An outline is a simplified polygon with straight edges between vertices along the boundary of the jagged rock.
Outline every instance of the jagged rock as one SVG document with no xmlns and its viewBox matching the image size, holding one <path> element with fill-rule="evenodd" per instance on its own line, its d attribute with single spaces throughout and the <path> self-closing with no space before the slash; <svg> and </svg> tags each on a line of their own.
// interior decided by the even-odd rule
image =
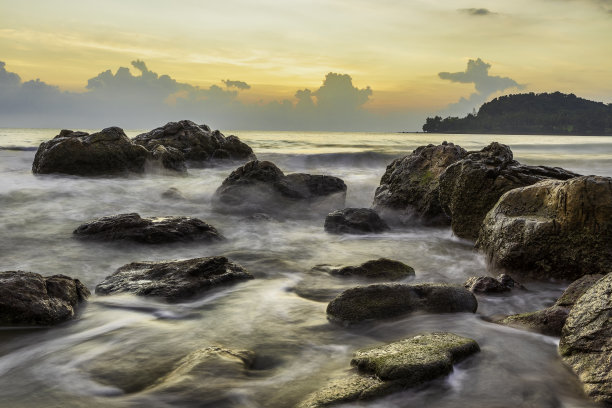
<svg viewBox="0 0 612 408">
<path fill-rule="evenodd" d="M 346 185 L 341 179 L 332 176 L 297 173 L 286 175 L 271 162 L 254 160 L 233 171 L 216 191 L 213 197 L 213 206 L 217 211 L 224 212 L 247 214 L 264 213 L 284 214 L 299 213 L 304 214 L 304 210 L 308 209 L 315 213 L 343 206 L 346 194 Z"/>
<path fill-rule="evenodd" d="M 489 276 L 471 277 L 462 285 L 472 292 L 483 293 L 498 293 L 510 291 L 515 288 L 524 288 L 521 284 L 515 281 L 508 275 L 502 274 L 495 278 Z"/>
<path fill-rule="evenodd" d="M 545 179 L 553 179 L 564 180 L 579 176 L 579 175 L 557 167 L 535 166 L 522 165 L 513 159 L 513 154 L 508 146 L 494 142 L 477 152 L 469 152 L 465 158 L 450 165 L 439 177 L 439 196 L 442 209 L 451 219 L 451 226 L 455 235 L 462 238 L 476 240 L 480 226 L 488 211 L 492 209 L 502 195 L 509 190 L 534 184 Z"/>
<path fill-rule="evenodd" d="M 111 275 L 105 278 L 103 282 L 96 286 L 95 293 L 101 295 L 108 295 L 122 293 L 131 293 L 141 296 L 158 297 L 170 302 L 177 302 L 189 299 L 217 286 L 231 282 L 252 279 L 252 275 L 241 266 L 230 262 L 224 257 L 219 256 L 184 260 L 163 261 L 157 262 L 134 262 L 121 267 Z"/>
<path fill-rule="evenodd" d="M 457 145 L 445 142 L 437 146 L 432 144 L 420 147 L 404 158 L 394 160 L 387 168 L 375 193 L 373 208 L 377 211 L 386 219 L 392 219 L 404 222 L 415 219 L 422 223 L 429 225 L 448 225 L 450 221 L 441 208 L 439 198 L 439 178 L 441 174 L 448 166 L 464 157 L 467 153 L 464 149 Z"/>
<path fill-rule="evenodd" d="M 376 260 L 370 260 L 358 266 L 347 266 L 340 268 L 335 268 L 330 270 L 331 275 L 339 276 L 360 277 L 370 279 L 397 280 L 403 279 L 410 276 L 414 276 L 415 272 L 413 268 L 401 262 L 384 258 L 380 258 Z"/>
<path fill-rule="evenodd" d="M 147 149 L 131 142 L 122 129 L 114 126 L 93 134 L 63 130 L 54 138 L 46 142 L 41 143 L 36 153 L 32 168 L 33 173 L 38 174 L 60 173 L 64 174 L 88 176 L 120 174 L 129 172 L 142 173 L 145 167 L 145 162 L 152 157 Z"/>
<path fill-rule="evenodd" d="M 374 210 L 365 208 L 344 208 L 346 209 L 336 210 L 328 214 L 325 219 L 324 228 L 326 232 L 340 234 L 344 233 L 355 234 L 359 234 L 378 233 L 383 232 L 389 229 L 388 225 L 380 217 Z"/>
<path fill-rule="evenodd" d="M 161 167 L 179 172 L 186 172 L 187 170 L 185 163 L 185 157 L 183 153 L 177 149 L 172 147 L 166 147 L 161 145 L 157 145 L 151 152 L 150 157 L 161 164 Z"/>
<path fill-rule="evenodd" d="M 198 125 L 188 120 L 182 120 L 178 122 L 170 122 L 163 126 L 146 133 L 141 134 L 132 139 L 134 143 L 144 146 L 149 150 L 153 150 L 160 146 L 176 149 L 184 154 L 185 159 L 192 161 L 207 162 L 214 160 L 251 160 L 255 158 L 252 149 L 237 137 L 233 135 L 226 137 L 218 130 L 212 131 L 205 125 Z"/>
<path fill-rule="evenodd" d="M 108 241 L 126 240 L 150 244 L 157 244 L 175 242 L 204 241 L 215 241 L 223 239 L 222 235 L 212 226 L 197 218 L 185 217 L 160 217 L 142 218 L 136 213 L 130 213 L 104 217 L 82 224 L 73 232 L 78 238 Z"/>
<path fill-rule="evenodd" d="M 571 310 L 575 302 L 593 285 L 604 275 L 586 275 L 570 284 L 553 306 L 537 311 L 511 315 L 496 321 L 497 323 L 517 328 L 525 329 L 552 336 L 560 336 L 562 329 Z"/>
<path fill-rule="evenodd" d="M 62 275 L 56 275 L 45 277 L 36 273 L 20 271 L 5 271 L 0 273 L 0 326 L 51 326 L 72 319 L 75 315 L 77 308 L 90 294 L 89 290 L 78 280 Z"/>
<path fill-rule="evenodd" d="M 512 190 L 505 193 L 484 220 L 476 246 L 487 255 L 490 267 L 499 270 L 523 274 L 538 278 L 576 279 L 586 274 L 608 273 L 612 268 L 612 178 L 593 176 L 582 176 L 565 181 L 546 180 L 530 186 Z"/>
<path fill-rule="evenodd" d="M 422 283 L 424 284 L 377 284 L 366 286 L 361 286 L 346 290 L 328 304 L 327 311 L 329 319 L 347 323 L 353 323 L 371 319 L 385 319 L 419 311 L 430 313 L 444 313 L 465 312 L 474 313 L 478 305 L 475 295 L 463 287 L 444 284 Z"/>
<path fill-rule="evenodd" d="M 396 391 L 412 387 L 448 374 L 453 371 L 453 365 L 480 351 L 479 346 L 474 340 L 451 333 L 426 333 L 385 345 L 357 351 L 350 364 L 358 369 L 360 375 L 352 375 L 337 380 L 313 394 L 300 404 L 299 408 L 312 408 L 325 407 L 348 402 L 371 399 L 384 396 Z"/>
<path fill-rule="evenodd" d="M 563 328 L 559 345 L 559 352 L 563 360 L 578 376 L 583 385 L 586 394 L 591 398 L 607 405 L 612 405 L 612 273 L 609 273 L 590 288 L 576 301 Z"/>
</svg>

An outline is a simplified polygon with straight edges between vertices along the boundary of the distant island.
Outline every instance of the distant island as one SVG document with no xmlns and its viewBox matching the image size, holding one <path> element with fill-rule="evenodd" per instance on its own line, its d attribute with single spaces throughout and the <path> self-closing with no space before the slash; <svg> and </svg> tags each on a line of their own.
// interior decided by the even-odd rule
<svg viewBox="0 0 612 408">
<path fill-rule="evenodd" d="M 483 133 L 506 134 L 545 134 L 568 135 L 612 135 L 612 104 L 592 101 L 578 97 L 573 94 L 564 94 L 560 92 L 535 94 L 529 93 L 508 95 L 499 97 L 482 105 L 477 114 L 468 114 L 465 118 L 453 117 L 448 117 L 444 119 L 440 116 L 428 117 L 422 128 L 424 132 L 435 133 Z"/>
</svg>

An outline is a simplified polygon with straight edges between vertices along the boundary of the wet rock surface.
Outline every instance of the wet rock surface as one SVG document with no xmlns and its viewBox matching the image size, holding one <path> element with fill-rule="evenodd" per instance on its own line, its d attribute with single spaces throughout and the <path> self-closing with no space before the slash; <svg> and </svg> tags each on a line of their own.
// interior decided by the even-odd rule
<svg viewBox="0 0 612 408">
<path fill-rule="evenodd" d="M 564 181 L 548 180 L 526 187 L 514 189 L 505 193 L 484 220 L 476 246 L 486 254 L 491 268 L 527 275 L 534 278 L 551 278 L 573 280 L 587 274 L 606 273 L 612 269 L 612 186 L 612 178 L 596 176 L 583 176 Z"/>
<path fill-rule="evenodd" d="M 141 145 L 152 151 L 159 146 L 163 146 L 168 149 L 173 148 L 183 154 L 186 160 L 200 162 L 208 162 L 218 160 L 251 160 L 255 158 L 252 149 L 235 136 L 225 136 L 218 130 L 212 131 L 207 125 L 200 125 L 188 120 L 182 120 L 178 122 L 170 122 L 163 126 L 139 135 L 132 139 L 134 143 Z"/>
<path fill-rule="evenodd" d="M 509 146 L 494 142 L 477 152 L 469 152 L 465 157 L 446 168 L 439 178 L 439 195 L 441 205 L 444 211 L 451 219 L 451 226 L 454 234 L 462 238 L 473 240 L 477 239 L 480 226 L 488 211 L 492 209 L 502 195 L 509 190 L 534 184 L 545 179 L 566 180 L 580 175 L 560 168 L 523 165 L 513 159 L 513 154 Z"/>
<path fill-rule="evenodd" d="M 448 313 L 463 312 L 474 313 L 478 305 L 475 295 L 463 287 L 446 284 L 422 283 L 424 284 L 377 284 L 366 286 L 361 286 L 346 290 L 329 303 L 327 309 L 328 317 L 332 320 L 347 323 L 354 323 L 371 319 L 382 319 L 394 317 L 414 312 L 439 313 Z"/>
<path fill-rule="evenodd" d="M 357 277 L 369 279 L 392 280 L 398 280 L 415 275 L 415 272 L 413 268 L 401 262 L 384 258 L 378 258 L 380 259 L 367 261 L 357 266 L 347 266 L 340 268 L 335 268 L 330 270 L 331 275 L 342 277 Z"/>
<path fill-rule="evenodd" d="M 134 262 L 123 266 L 96 286 L 95 292 L 99 295 L 107 295 L 123 293 L 132 293 L 136 295 L 160 298 L 169 302 L 177 302 L 190 299 L 220 285 L 251 279 L 254 277 L 241 266 L 231 262 L 225 257 L 219 256 L 184 260 L 163 261 L 157 262 Z"/>
<path fill-rule="evenodd" d="M 502 274 L 495 278 L 489 276 L 471 277 L 462 285 L 473 293 L 501 293 L 510 291 L 514 289 L 524 289 L 524 287 L 506 274 Z"/>
<path fill-rule="evenodd" d="M 448 225 L 450 221 L 447 215 L 443 212 L 439 199 L 439 177 L 448 166 L 463 158 L 467 153 L 464 149 L 457 145 L 445 142 L 436 146 L 432 144 L 417 148 L 412 154 L 396 160 L 389 164 L 380 182 L 380 186 L 376 189 L 373 206 L 385 219 L 396 220 L 400 222 L 409 222 L 413 220 L 429 225 Z"/>
<path fill-rule="evenodd" d="M 56 275 L 45 277 L 36 273 L 20 271 L 5 271 L 0 273 L 0 326 L 49 326 L 64 322 L 73 318 L 79 305 L 85 301 L 90 294 L 89 290 L 78 280 L 62 275 Z"/>
<path fill-rule="evenodd" d="M 76 237 L 83 239 L 88 239 L 102 241 L 118 241 L 123 240 L 149 244 L 158 244 L 176 242 L 207 241 L 218 241 L 223 239 L 222 235 L 212 226 L 201 220 L 189 217 L 160 217 L 142 218 L 136 213 L 130 213 L 99 218 L 81 225 L 73 232 Z"/>
<path fill-rule="evenodd" d="M 374 210 L 365 208 L 344 208 L 346 209 L 336 210 L 328 214 L 325 219 L 324 226 L 325 231 L 331 233 L 340 234 L 344 233 L 353 234 L 359 234 L 378 233 L 386 231 L 389 227 Z"/>
<path fill-rule="evenodd" d="M 212 202 L 213 206 L 217 211 L 224 212 L 246 214 L 267 213 L 289 215 L 305 215 L 311 213 L 317 214 L 323 211 L 328 212 L 332 209 L 344 205 L 347 186 L 341 179 L 332 176 L 297 173 L 286 175 L 272 162 L 255 160 L 248 163 L 232 172 L 215 192 Z"/>
</svg>

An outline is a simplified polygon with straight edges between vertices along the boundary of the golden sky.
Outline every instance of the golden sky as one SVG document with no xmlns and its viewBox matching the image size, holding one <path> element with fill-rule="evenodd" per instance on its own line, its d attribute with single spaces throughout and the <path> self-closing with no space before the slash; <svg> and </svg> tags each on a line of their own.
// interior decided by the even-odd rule
<svg viewBox="0 0 612 408">
<path fill-rule="evenodd" d="M 489 75 L 512 78 L 527 91 L 541 92 L 557 90 L 600 101 L 612 102 L 612 0 L 496 0 L 483 2 L 456 0 L 225 0 L 221 1 L 175 0 L 74 0 L 3 0 L 0 5 L 0 60 L 24 81 L 37 78 L 63 90 L 83 92 L 89 79 L 108 69 L 114 71 L 136 59 L 144 60 L 151 71 L 168 75 L 180 82 L 202 87 L 219 84 L 222 79 L 245 81 L 252 87 L 239 93 L 239 101 L 248 102 L 293 99 L 297 89 L 317 89 L 328 72 L 348 74 L 357 88 L 370 87 L 373 92 L 365 107 L 373 111 L 398 112 L 405 110 L 434 112 L 474 93 L 474 84 L 442 80 L 437 73 L 465 71 L 468 60 L 480 58 L 491 66 Z"/>
</svg>

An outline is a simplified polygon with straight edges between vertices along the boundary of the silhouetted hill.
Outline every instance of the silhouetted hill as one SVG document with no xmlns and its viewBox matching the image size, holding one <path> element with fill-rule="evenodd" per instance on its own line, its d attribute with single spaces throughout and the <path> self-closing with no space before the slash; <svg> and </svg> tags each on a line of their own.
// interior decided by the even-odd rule
<svg viewBox="0 0 612 408">
<path fill-rule="evenodd" d="M 499 97 L 482 105 L 477 114 L 470 114 L 463 118 L 449 117 L 443 119 L 439 116 L 428 118 L 423 126 L 423 131 L 441 133 L 491 133 L 514 134 L 548 134 L 571 135 L 612 135 L 612 104 L 606 104 L 577 97 L 573 94 L 565 94 L 556 92 L 537 94 L 531 93 L 508 95 Z"/>
</svg>

